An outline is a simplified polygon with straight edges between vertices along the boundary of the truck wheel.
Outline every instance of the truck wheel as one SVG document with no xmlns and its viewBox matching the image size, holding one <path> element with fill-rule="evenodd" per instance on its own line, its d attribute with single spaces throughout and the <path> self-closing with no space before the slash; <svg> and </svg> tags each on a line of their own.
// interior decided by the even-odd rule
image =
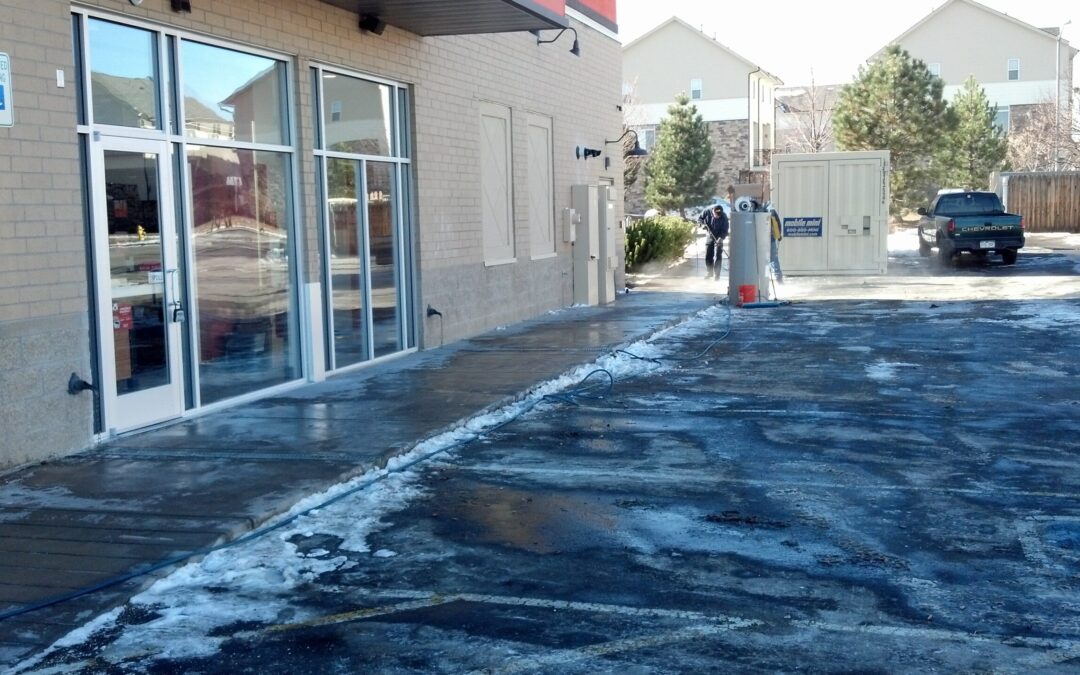
<svg viewBox="0 0 1080 675">
<path fill-rule="evenodd" d="M 924 241 L 920 235 L 919 240 L 919 246 L 918 250 L 921 257 L 927 257 L 931 255 L 931 246 Z"/>
<path fill-rule="evenodd" d="M 938 259 L 941 264 L 945 266 L 951 264 L 953 257 L 952 248 L 943 242 L 939 241 L 938 244 Z"/>
<path fill-rule="evenodd" d="M 1016 249 L 1008 249 L 1001 251 L 1002 260 L 1005 265 L 1012 265 L 1016 263 L 1018 252 Z"/>
</svg>

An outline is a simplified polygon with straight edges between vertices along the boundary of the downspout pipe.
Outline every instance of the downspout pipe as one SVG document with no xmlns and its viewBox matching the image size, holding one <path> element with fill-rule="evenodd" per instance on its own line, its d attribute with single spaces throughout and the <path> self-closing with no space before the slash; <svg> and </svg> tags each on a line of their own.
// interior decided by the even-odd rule
<svg viewBox="0 0 1080 675">
<path fill-rule="evenodd" d="M 748 108 L 747 110 L 748 114 L 748 162 L 747 169 L 749 173 L 753 168 L 753 149 L 754 145 L 753 138 L 753 122 L 751 112 L 751 104 L 753 100 L 751 93 L 751 77 L 762 70 L 760 66 L 749 72 L 748 71 L 747 80 Z"/>
</svg>

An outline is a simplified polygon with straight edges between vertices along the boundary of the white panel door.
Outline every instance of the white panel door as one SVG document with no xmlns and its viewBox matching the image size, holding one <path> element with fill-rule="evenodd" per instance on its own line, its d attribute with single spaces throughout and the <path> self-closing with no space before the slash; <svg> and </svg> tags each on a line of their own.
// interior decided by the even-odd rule
<svg viewBox="0 0 1080 675">
<path fill-rule="evenodd" d="M 489 265 L 513 262 L 515 257 L 513 236 L 511 154 L 511 117 L 509 108 L 489 103 L 481 103 L 481 130 L 480 165 L 484 262 Z"/>
<path fill-rule="evenodd" d="M 878 260 L 880 237 L 884 236 L 881 225 L 884 210 L 880 198 L 881 162 L 875 159 L 860 160 L 840 160 L 831 162 L 830 223 L 828 237 L 830 269 L 838 271 L 875 271 L 882 261 Z"/>
<path fill-rule="evenodd" d="M 784 270 L 791 273 L 822 271 L 828 269 L 828 247 L 826 239 L 830 228 L 829 196 L 829 163 L 825 161 L 808 162 L 779 163 L 777 195 L 784 236 L 780 248 L 781 265 Z"/>
<path fill-rule="evenodd" d="M 528 123 L 528 165 L 530 244 L 530 254 L 532 258 L 550 257 L 556 253 L 552 146 L 552 124 L 550 118 L 530 115 Z"/>
</svg>

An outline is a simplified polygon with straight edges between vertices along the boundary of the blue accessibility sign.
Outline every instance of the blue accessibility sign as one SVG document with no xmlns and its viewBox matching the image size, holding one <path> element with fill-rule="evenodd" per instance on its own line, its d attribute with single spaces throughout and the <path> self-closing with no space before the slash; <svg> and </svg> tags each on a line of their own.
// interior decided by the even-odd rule
<svg viewBox="0 0 1080 675">
<path fill-rule="evenodd" d="M 6 110 L 6 104 L 5 89 L 4 85 L 0 84 L 0 110 Z"/>
<path fill-rule="evenodd" d="M 821 237 L 823 229 L 823 217 L 795 217 L 795 218 L 783 218 L 783 237 Z"/>
</svg>

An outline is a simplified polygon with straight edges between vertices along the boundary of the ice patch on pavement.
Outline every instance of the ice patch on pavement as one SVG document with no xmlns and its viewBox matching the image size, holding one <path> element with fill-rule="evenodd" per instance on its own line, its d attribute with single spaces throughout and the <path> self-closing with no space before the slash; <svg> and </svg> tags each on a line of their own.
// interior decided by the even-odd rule
<svg viewBox="0 0 1080 675">
<path fill-rule="evenodd" d="M 880 361 L 866 366 L 865 369 L 869 378 L 878 381 L 888 381 L 896 378 L 898 370 L 902 368 L 916 368 L 917 364 L 901 362 Z"/>
<path fill-rule="evenodd" d="M 712 307 L 677 325 L 561 376 L 532 388 L 520 401 L 472 418 L 462 426 L 422 442 L 409 453 L 390 459 L 385 468 L 359 477 L 299 501 L 289 512 L 260 529 L 279 528 L 244 542 L 209 553 L 201 561 L 189 563 L 153 584 L 123 607 L 103 615 L 67 635 L 37 657 L 21 665 L 25 669 L 49 662 L 49 657 L 61 649 L 84 644 L 99 635 L 105 639 L 100 656 L 112 664 L 127 659 L 178 659 L 206 657 L 214 654 L 232 636 L 225 628 L 237 624 L 270 625 L 307 619 L 310 611 L 291 604 L 297 589 L 325 574 L 356 565 L 347 555 L 336 555 L 322 546 L 304 552 L 299 544 L 317 534 L 336 537 L 338 553 L 369 553 L 368 537 L 387 523 L 386 519 L 423 494 L 416 465 L 437 455 L 448 460 L 455 449 L 527 413 L 551 395 L 579 387 L 601 369 L 618 381 L 665 367 L 655 361 L 667 352 L 652 342 L 658 338 L 723 336 L 732 316 L 726 309 Z M 122 620 L 127 607 L 139 608 L 152 618 L 129 625 Z M 395 551 L 380 549 L 370 554 L 378 558 L 395 558 Z"/>
</svg>

